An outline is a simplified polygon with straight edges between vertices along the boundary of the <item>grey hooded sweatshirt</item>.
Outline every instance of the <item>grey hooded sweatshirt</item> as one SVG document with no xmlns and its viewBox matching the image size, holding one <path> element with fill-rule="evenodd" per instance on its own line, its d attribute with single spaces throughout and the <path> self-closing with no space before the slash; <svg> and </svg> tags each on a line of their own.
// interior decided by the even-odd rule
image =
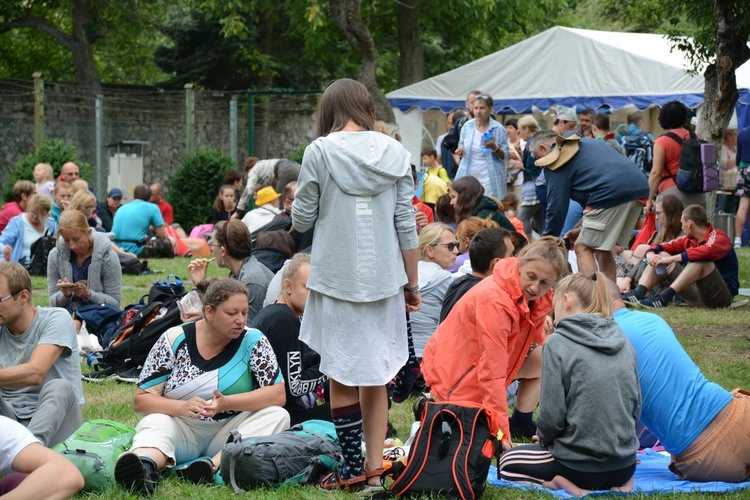
<svg viewBox="0 0 750 500">
<path fill-rule="evenodd" d="M 553 335 L 549 336 L 544 346 L 540 401 L 537 423 L 540 440 L 560 464 L 581 472 L 605 472 L 621 469 L 632 465 L 636 459 L 635 453 L 639 446 L 634 427 L 639 420 L 641 408 L 641 397 L 635 352 L 625 335 L 611 317 L 606 318 L 592 314 L 576 314 L 560 319 Z"/>
<path fill-rule="evenodd" d="M 315 140 L 305 151 L 292 210 L 294 228 L 301 232 L 315 227 L 308 287 L 315 291 L 338 299 L 356 302 L 372 302 L 396 295 L 407 281 L 401 251 L 418 248 L 416 225 L 412 204 L 413 188 L 410 166 L 410 155 L 400 143 L 379 132 L 335 132 Z"/>
</svg>

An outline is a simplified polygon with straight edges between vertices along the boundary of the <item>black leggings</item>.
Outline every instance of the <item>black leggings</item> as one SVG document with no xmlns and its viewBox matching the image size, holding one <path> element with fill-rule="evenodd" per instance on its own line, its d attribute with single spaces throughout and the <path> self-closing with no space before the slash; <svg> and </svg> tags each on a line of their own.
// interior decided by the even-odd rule
<svg viewBox="0 0 750 500">
<path fill-rule="evenodd" d="M 556 461 L 547 448 L 539 445 L 521 445 L 503 453 L 498 462 L 498 478 L 504 480 L 542 485 L 544 481 L 550 481 L 556 476 L 561 476 L 569 480 L 581 489 L 594 490 L 608 490 L 612 488 L 622 486 L 629 481 L 635 472 L 636 466 L 635 462 L 630 466 L 616 470 L 596 473 L 576 471 L 565 466 Z"/>
</svg>

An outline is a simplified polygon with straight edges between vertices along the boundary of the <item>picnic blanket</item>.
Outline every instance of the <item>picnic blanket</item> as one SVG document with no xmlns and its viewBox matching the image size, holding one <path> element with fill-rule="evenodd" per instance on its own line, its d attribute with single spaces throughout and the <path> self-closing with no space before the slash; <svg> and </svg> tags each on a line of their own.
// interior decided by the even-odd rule
<svg viewBox="0 0 750 500">
<path fill-rule="evenodd" d="M 742 483 L 708 482 L 700 483 L 681 480 L 667 468 L 671 458 L 648 449 L 644 453 L 638 455 L 640 462 L 636 468 L 633 492 L 645 494 L 672 493 L 687 493 L 708 492 L 712 493 L 736 491 L 746 489 L 750 491 L 750 480 Z M 497 468 L 491 465 L 487 480 L 492 486 L 514 488 L 518 489 L 542 491 L 558 498 L 577 498 L 564 491 L 557 491 L 530 485 L 524 485 L 497 479 Z M 610 491 L 591 492 L 587 497 L 599 496 L 616 494 L 627 495 L 623 493 L 614 493 Z"/>
</svg>

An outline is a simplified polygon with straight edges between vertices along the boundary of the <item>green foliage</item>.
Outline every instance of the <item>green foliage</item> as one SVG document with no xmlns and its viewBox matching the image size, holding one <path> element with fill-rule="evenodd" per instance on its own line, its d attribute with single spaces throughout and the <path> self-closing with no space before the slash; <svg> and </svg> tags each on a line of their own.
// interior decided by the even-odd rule
<svg viewBox="0 0 750 500">
<path fill-rule="evenodd" d="M 15 171 L 11 173 L 9 177 L 3 193 L 4 201 L 12 200 L 12 188 L 16 181 L 23 180 L 27 180 L 34 181 L 33 172 L 35 166 L 39 163 L 47 163 L 52 165 L 55 178 L 59 175 L 63 164 L 70 161 L 74 162 L 78 165 L 82 179 L 90 180 L 95 168 L 89 164 L 76 161 L 77 155 L 76 148 L 60 139 L 48 139 L 42 143 L 39 151 L 29 154 L 20 160 L 17 164 Z"/>
<path fill-rule="evenodd" d="M 183 164 L 170 181 L 171 188 L 167 196 L 169 203 L 173 206 L 175 218 L 188 232 L 194 226 L 205 223 L 210 219 L 213 210 L 212 206 L 219 188 L 222 184 L 227 173 L 234 169 L 234 162 L 229 156 L 219 151 L 209 148 L 201 148 L 184 159 Z"/>
</svg>

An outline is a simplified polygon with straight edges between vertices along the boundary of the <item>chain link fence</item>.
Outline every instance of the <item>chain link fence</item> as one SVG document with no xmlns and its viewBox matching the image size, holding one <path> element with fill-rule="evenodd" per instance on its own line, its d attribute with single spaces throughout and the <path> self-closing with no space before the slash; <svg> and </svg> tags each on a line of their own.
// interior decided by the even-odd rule
<svg viewBox="0 0 750 500">
<path fill-rule="evenodd" d="M 97 153 L 101 154 L 105 190 L 109 157 L 116 150 L 107 146 L 123 141 L 145 141 L 143 161 L 143 182 L 161 181 L 170 189 L 169 180 L 180 166 L 188 148 L 188 112 L 186 91 L 162 91 L 149 87 L 106 86 L 99 101 L 101 120 L 97 122 L 97 99 L 88 95 L 77 85 L 45 82 L 43 93 L 43 135 L 45 139 L 61 139 L 76 148 L 79 161 L 94 165 L 94 174 L 87 180 L 97 187 Z M 234 139 L 237 167 L 240 171 L 249 151 L 261 158 L 282 158 L 292 156 L 312 140 L 318 95 L 292 92 L 270 92 L 266 95 L 254 94 L 250 100 L 246 92 L 224 92 L 193 90 L 194 108 L 192 133 L 194 148 L 210 147 L 231 155 Z M 35 123 L 35 101 L 34 80 L 5 79 L 0 82 L 0 186 L 4 184 L 20 159 L 34 151 Z M 231 120 L 232 99 L 236 99 L 236 120 Z M 252 116 L 252 135 L 248 134 L 249 116 Z"/>
</svg>

